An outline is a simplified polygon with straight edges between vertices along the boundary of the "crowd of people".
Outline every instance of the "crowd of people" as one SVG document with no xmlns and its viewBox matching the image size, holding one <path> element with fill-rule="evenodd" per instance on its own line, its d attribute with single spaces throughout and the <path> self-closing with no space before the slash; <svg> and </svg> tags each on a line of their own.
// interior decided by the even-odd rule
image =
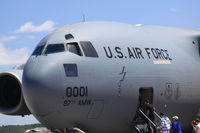
<svg viewBox="0 0 200 133">
<path fill-rule="evenodd" d="M 153 132 L 152 129 L 155 131 L 157 129 L 158 129 L 163 133 L 182 133 L 181 129 L 181 125 L 179 119 L 179 117 L 177 116 L 173 116 L 171 120 L 163 113 L 161 111 L 160 115 L 161 121 L 159 125 L 160 126 L 154 127 L 156 126 L 153 126 L 151 122 L 154 122 L 154 115 L 155 107 L 154 107 L 150 104 L 149 100 L 145 100 L 145 112 L 146 116 L 150 119 L 148 120 L 146 120 L 148 131 L 148 133 L 152 133 Z M 193 133 L 200 133 L 200 118 L 196 118 L 198 119 L 193 120 L 191 124 L 192 124 L 193 129 Z"/>
<path fill-rule="evenodd" d="M 170 133 L 171 130 L 171 133 L 182 133 L 181 128 L 181 127 L 178 116 L 173 116 L 172 119 L 172 123 L 171 121 L 164 113 L 160 113 L 161 119 L 161 121 L 160 126 L 156 127 L 162 131 L 162 133 Z"/>
<path fill-rule="evenodd" d="M 151 130 L 151 126 L 155 132 L 156 128 L 160 130 L 161 131 L 163 132 L 161 133 L 182 133 L 181 128 L 181 127 L 178 116 L 173 116 L 172 119 L 172 123 L 171 121 L 165 114 L 161 112 L 160 114 L 161 120 L 160 125 L 156 127 L 152 126 L 152 123 L 147 120 L 148 133 L 152 133 L 152 128 Z M 155 108 L 150 104 L 149 100 L 145 100 L 145 113 L 148 118 L 153 122 L 154 122 L 154 114 Z M 193 133 L 197 133 L 199 132 L 195 132 Z"/>
</svg>

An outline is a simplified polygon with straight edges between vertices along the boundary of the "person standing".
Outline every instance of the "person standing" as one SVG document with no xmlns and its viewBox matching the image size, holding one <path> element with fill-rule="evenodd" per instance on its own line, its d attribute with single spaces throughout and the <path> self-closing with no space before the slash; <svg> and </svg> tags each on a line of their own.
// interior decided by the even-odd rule
<svg viewBox="0 0 200 133">
<path fill-rule="evenodd" d="M 150 104 L 149 100 L 145 100 L 145 113 L 152 122 L 154 122 L 154 107 Z"/>
<path fill-rule="evenodd" d="M 197 123 L 196 128 L 196 133 L 200 133 L 200 119 L 198 117 L 196 120 Z"/>
<path fill-rule="evenodd" d="M 170 119 L 163 113 L 161 111 L 160 115 L 161 119 L 160 127 L 159 125 L 157 128 L 162 130 L 162 133 L 170 133 L 170 129 L 171 123 Z"/>
<path fill-rule="evenodd" d="M 153 106 L 150 104 L 149 100 L 145 100 L 144 105 L 145 103 L 145 114 L 154 124 L 154 110 L 155 110 Z M 151 133 L 152 132 L 151 127 L 155 132 L 155 128 L 147 119 L 146 121 L 147 123 L 148 133 Z"/>
<path fill-rule="evenodd" d="M 172 133 L 182 133 L 181 128 L 181 127 L 180 123 L 178 119 L 179 119 L 178 116 L 173 116 L 172 119 L 173 123 L 172 124 Z"/>
<path fill-rule="evenodd" d="M 195 120 L 193 120 L 191 124 L 193 128 L 193 133 L 197 133 L 197 121 Z"/>
</svg>

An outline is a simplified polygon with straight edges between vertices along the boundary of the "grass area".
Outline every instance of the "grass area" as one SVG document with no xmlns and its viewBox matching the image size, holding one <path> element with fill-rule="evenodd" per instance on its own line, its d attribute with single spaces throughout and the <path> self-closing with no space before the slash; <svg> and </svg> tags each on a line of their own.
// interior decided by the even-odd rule
<svg viewBox="0 0 200 133">
<path fill-rule="evenodd" d="M 0 133 L 24 133 L 26 130 L 38 127 L 42 127 L 42 125 L 40 124 L 32 124 L 30 125 L 13 125 L 1 126 L 0 129 Z"/>
</svg>

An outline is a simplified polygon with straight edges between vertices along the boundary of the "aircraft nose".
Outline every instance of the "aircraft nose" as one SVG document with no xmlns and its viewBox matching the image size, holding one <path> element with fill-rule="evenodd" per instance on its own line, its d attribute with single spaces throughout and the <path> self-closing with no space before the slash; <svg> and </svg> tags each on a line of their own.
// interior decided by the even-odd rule
<svg viewBox="0 0 200 133">
<path fill-rule="evenodd" d="M 55 107 L 57 99 L 55 99 L 59 97 L 59 87 L 60 83 L 59 74 L 59 68 L 56 62 L 47 60 L 32 60 L 30 59 L 27 63 L 24 69 L 23 76 L 23 82 L 22 84 L 23 88 L 23 92 L 26 103 L 32 113 L 38 115 L 44 115 L 49 114 L 55 111 Z"/>
</svg>

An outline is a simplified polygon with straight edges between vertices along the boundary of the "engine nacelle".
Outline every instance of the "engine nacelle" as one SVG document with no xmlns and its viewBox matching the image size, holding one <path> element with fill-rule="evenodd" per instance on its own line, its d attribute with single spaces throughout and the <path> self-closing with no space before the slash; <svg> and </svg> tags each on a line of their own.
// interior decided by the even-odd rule
<svg viewBox="0 0 200 133">
<path fill-rule="evenodd" d="M 8 71 L 0 73 L 0 113 L 2 113 L 8 115 L 22 115 L 22 116 L 26 115 L 31 114 L 25 103 L 22 91 L 22 77 L 23 69 L 14 68 L 13 70 Z"/>
</svg>

